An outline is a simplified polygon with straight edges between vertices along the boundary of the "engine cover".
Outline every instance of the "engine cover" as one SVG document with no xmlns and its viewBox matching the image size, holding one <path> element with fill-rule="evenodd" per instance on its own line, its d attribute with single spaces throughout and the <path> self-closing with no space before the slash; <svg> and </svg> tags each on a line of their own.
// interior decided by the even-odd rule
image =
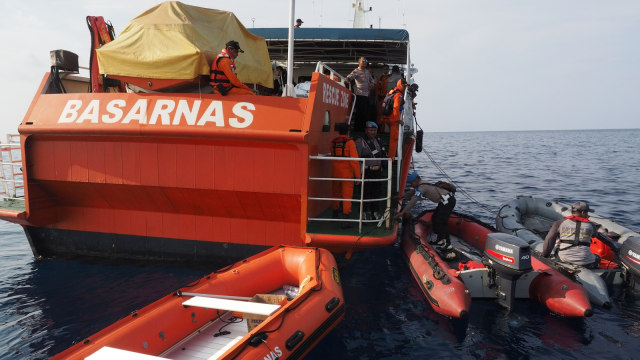
<svg viewBox="0 0 640 360">
<path fill-rule="evenodd" d="M 620 257 L 621 261 L 631 274 L 637 277 L 640 277 L 640 237 L 628 237 L 622 244 L 620 251 Z"/>
<path fill-rule="evenodd" d="M 530 247 L 527 242 L 515 236 L 503 233 L 492 233 L 487 235 L 485 247 L 484 255 L 490 266 L 494 267 L 498 273 L 502 273 L 514 275 L 518 275 L 532 270 L 531 263 Z"/>
</svg>

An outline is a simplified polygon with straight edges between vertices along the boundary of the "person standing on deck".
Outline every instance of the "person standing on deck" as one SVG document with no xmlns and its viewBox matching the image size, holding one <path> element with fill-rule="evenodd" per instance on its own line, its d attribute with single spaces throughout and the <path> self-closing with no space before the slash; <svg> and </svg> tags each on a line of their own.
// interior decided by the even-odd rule
<svg viewBox="0 0 640 360">
<path fill-rule="evenodd" d="M 355 81 L 356 88 L 355 91 L 356 98 L 355 103 L 355 109 L 354 130 L 360 132 L 364 131 L 366 121 L 369 121 L 369 98 L 368 100 L 369 93 L 375 86 L 375 82 L 370 72 L 366 69 L 368 62 L 365 57 L 360 57 L 358 68 L 354 69 L 345 79 L 345 85 L 348 85 L 350 81 Z"/>
<path fill-rule="evenodd" d="M 275 70 L 274 89 L 273 94 L 279 96 L 281 96 L 286 85 L 287 73 L 285 69 L 281 66 L 277 66 Z"/>
<path fill-rule="evenodd" d="M 572 215 L 566 217 L 554 222 L 546 237 L 544 242 L 542 256 L 549 257 L 554 249 L 557 257 L 561 261 L 590 268 L 597 268 L 600 263 L 600 257 L 590 252 L 591 237 L 595 234 L 596 230 L 595 226 L 588 220 L 589 205 L 584 201 L 580 201 L 572 204 Z"/>
<path fill-rule="evenodd" d="M 404 103 L 404 91 L 406 83 L 402 78 L 397 81 L 397 86 L 388 93 L 390 94 L 394 93 L 394 99 L 393 112 L 389 116 L 385 118 L 385 122 L 389 125 L 390 129 L 389 148 L 388 158 L 394 159 L 396 155 L 399 135 L 399 127 L 404 125 L 404 123 L 401 119 L 401 115 Z"/>
<path fill-rule="evenodd" d="M 333 217 L 349 218 L 352 210 L 352 202 L 349 200 L 353 198 L 354 181 L 340 181 L 334 180 L 332 186 L 333 197 L 348 200 L 334 200 L 332 203 Z M 358 156 L 354 140 L 347 136 L 348 130 L 348 123 L 340 123 L 335 125 L 340 135 L 332 140 L 331 149 L 331 156 L 338 157 L 357 158 Z M 333 160 L 332 165 L 332 178 L 348 179 L 361 178 L 361 172 L 359 162 L 355 160 Z M 342 222 L 341 227 L 346 228 L 351 227 L 350 222 Z M 342 213 L 340 214 L 339 209 L 342 201 Z"/>
<path fill-rule="evenodd" d="M 385 94 L 389 93 L 396 85 L 398 80 L 402 79 L 403 77 L 400 71 L 400 68 L 396 65 L 394 65 L 387 79 L 387 87 L 385 90 Z"/>
<path fill-rule="evenodd" d="M 379 126 L 379 133 L 385 132 L 384 117 L 381 110 L 382 104 L 385 97 L 388 92 L 387 87 L 387 80 L 390 76 L 389 71 L 389 66 L 385 64 L 382 67 L 382 74 L 377 80 L 375 89 L 377 100 L 377 115 L 376 122 Z"/>
<path fill-rule="evenodd" d="M 360 157 L 368 159 L 371 158 L 382 158 L 386 157 L 384 144 L 377 134 L 378 127 L 375 122 L 369 121 L 366 123 L 365 136 L 359 138 L 356 142 L 356 148 Z M 365 172 L 364 176 L 365 180 L 372 179 L 383 179 L 383 173 L 382 160 L 365 160 Z M 364 199 L 372 199 L 381 197 L 382 182 L 364 182 Z M 363 208 L 365 220 L 379 219 L 381 217 L 379 213 L 379 202 L 364 202 Z"/>
<path fill-rule="evenodd" d="M 410 199 L 406 206 L 394 217 L 397 219 L 411 219 L 411 209 L 419 200 L 426 199 L 438 204 L 432 216 L 432 221 L 433 231 L 438 237 L 429 243 L 437 245 L 440 251 L 445 253 L 445 259 L 451 259 L 455 258 L 455 254 L 452 249 L 448 227 L 449 218 L 456 204 L 456 200 L 454 196 L 456 189 L 453 185 L 445 182 L 439 181 L 434 184 L 426 183 L 422 183 L 420 177 L 417 172 L 413 172 L 408 176 L 407 181 L 413 188 L 405 193 L 401 198 Z"/>
<path fill-rule="evenodd" d="M 303 22 L 299 17 L 297 20 L 296 18 L 296 25 L 295 23 L 294 28 L 300 28 L 302 26 Z"/>
<path fill-rule="evenodd" d="M 251 89 L 240 81 L 235 74 L 236 68 L 234 60 L 240 52 L 244 53 L 237 41 L 232 40 L 226 43 L 225 48 L 223 48 L 212 64 L 210 75 L 210 84 L 213 88 L 213 92 L 224 96 L 229 95 L 254 95 Z"/>
<path fill-rule="evenodd" d="M 370 74 L 372 79 L 374 79 L 374 86 L 370 89 L 368 97 L 368 115 L 367 122 L 370 121 L 376 122 L 378 112 L 377 99 L 375 91 L 375 77 L 372 64 L 368 64 L 366 68 Z M 366 121 L 365 123 L 365 130 L 366 128 Z"/>
</svg>

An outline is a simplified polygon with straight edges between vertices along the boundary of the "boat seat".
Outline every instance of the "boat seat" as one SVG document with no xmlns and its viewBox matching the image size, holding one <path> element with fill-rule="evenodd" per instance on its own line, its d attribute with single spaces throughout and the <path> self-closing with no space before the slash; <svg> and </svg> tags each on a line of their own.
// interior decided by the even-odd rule
<svg viewBox="0 0 640 360">
<path fill-rule="evenodd" d="M 85 358 L 85 360 L 111 360 L 115 359 L 122 360 L 149 360 L 166 359 L 161 357 L 139 353 L 131 351 L 125 350 L 104 346 L 97 351 L 91 355 Z"/>
<path fill-rule="evenodd" d="M 280 308 L 280 305 L 233 300 L 199 296 L 195 296 L 190 299 L 181 303 L 185 306 L 193 306 L 214 309 L 236 312 L 248 313 L 268 316 L 270 315 Z"/>
</svg>

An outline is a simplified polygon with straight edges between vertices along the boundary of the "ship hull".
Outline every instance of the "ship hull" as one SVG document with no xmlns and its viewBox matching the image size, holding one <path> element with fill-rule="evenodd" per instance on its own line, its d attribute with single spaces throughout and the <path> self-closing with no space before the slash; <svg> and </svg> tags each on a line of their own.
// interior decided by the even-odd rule
<svg viewBox="0 0 640 360">
<path fill-rule="evenodd" d="M 23 226 L 26 235 L 34 255 L 41 258 L 62 257 L 93 257 L 161 261 L 194 261 L 200 263 L 216 263 L 234 261 L 248 257 L 265 250 L 269 247 L 249 244 L 226 243 L 192 240 L 180 238 L 173 238 L 130 235 L 50 228 L 44 227 Z"/>
</svg>

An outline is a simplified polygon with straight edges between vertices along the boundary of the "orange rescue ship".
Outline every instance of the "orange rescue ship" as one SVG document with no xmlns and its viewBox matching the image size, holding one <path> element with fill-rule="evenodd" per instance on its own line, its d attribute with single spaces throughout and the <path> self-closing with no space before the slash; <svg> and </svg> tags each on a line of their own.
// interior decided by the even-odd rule
<svg viewBox="0 0 640 360">
<path fill-rule="evenodd" d="M 334 124 L 351 121 L 354 95 L 341 81 L 356 65 L 359 56 L 367 56 L 371 63 L 397 64 L 410 73 L 409 40 L 406 30 L 305 28 L 296 30 L 294 68 L 296 80 L 307 85 L 307 90 L 283 96 L 272 96 L 272 67 L 287 59 L 282 50 L 287 29 L 250 29 L 264 37 L 250 33 L 231 13 L 185 5 L 169 0 L 140 15 L 114 40 L 100 16 L 87 21 L 93 30 L 91 79 L 76 76 L 78 58 L 65 51 L 52 52 L 53 70 L 45 75 L 19 129 L 24 183 L 24 207 L 0 208 L 0 219 L 22 224 L 35 256 L 44 257 L 73 255 L 166 260 L 188 259 L 201 262 L 240 259 L 279 244 L 327 248 L 332 251 L 351 253 L 356 250 L 390 245 L 395 241 L 398 225 L 393 220 L 391 198 L 400 191 L 409 167 L 415 139 L 415 120 L 412 107 L 406 105 L 396 160 L 385 159 L 385 193 L 378 201 L 385 204 L 386 219 L 366 221 L 362 214 L 363 192 L 356 192 L 351 219 L 332 219 L 330 206 L 332 182 L 342 180 L 331 177 L 330 141 L 338 135 Z M 210 63 L 230 37 L 238 41 L 246 52 L 236 60 L 240 80 L 251 85 L 259 96 L 223 96 L 211 93 L 208 83 Z M 191 43 L 182 49 L 174 36 L 187 36 Z M 185 51 L 177 55 L 153 58 L 175 48 Z M 162 45 L 171 40 L 176 45 L 161 51 L 149 47 Z M 353 223 L 350 229 L 342 229 L 339 221 Z M 182 63 L 187 55 L 195 57 L 191 63 Z M 173 69 L 177 72 L 153 77 Z M 356 159 L 364 167 L 364 159 Z"/>
</svg>

